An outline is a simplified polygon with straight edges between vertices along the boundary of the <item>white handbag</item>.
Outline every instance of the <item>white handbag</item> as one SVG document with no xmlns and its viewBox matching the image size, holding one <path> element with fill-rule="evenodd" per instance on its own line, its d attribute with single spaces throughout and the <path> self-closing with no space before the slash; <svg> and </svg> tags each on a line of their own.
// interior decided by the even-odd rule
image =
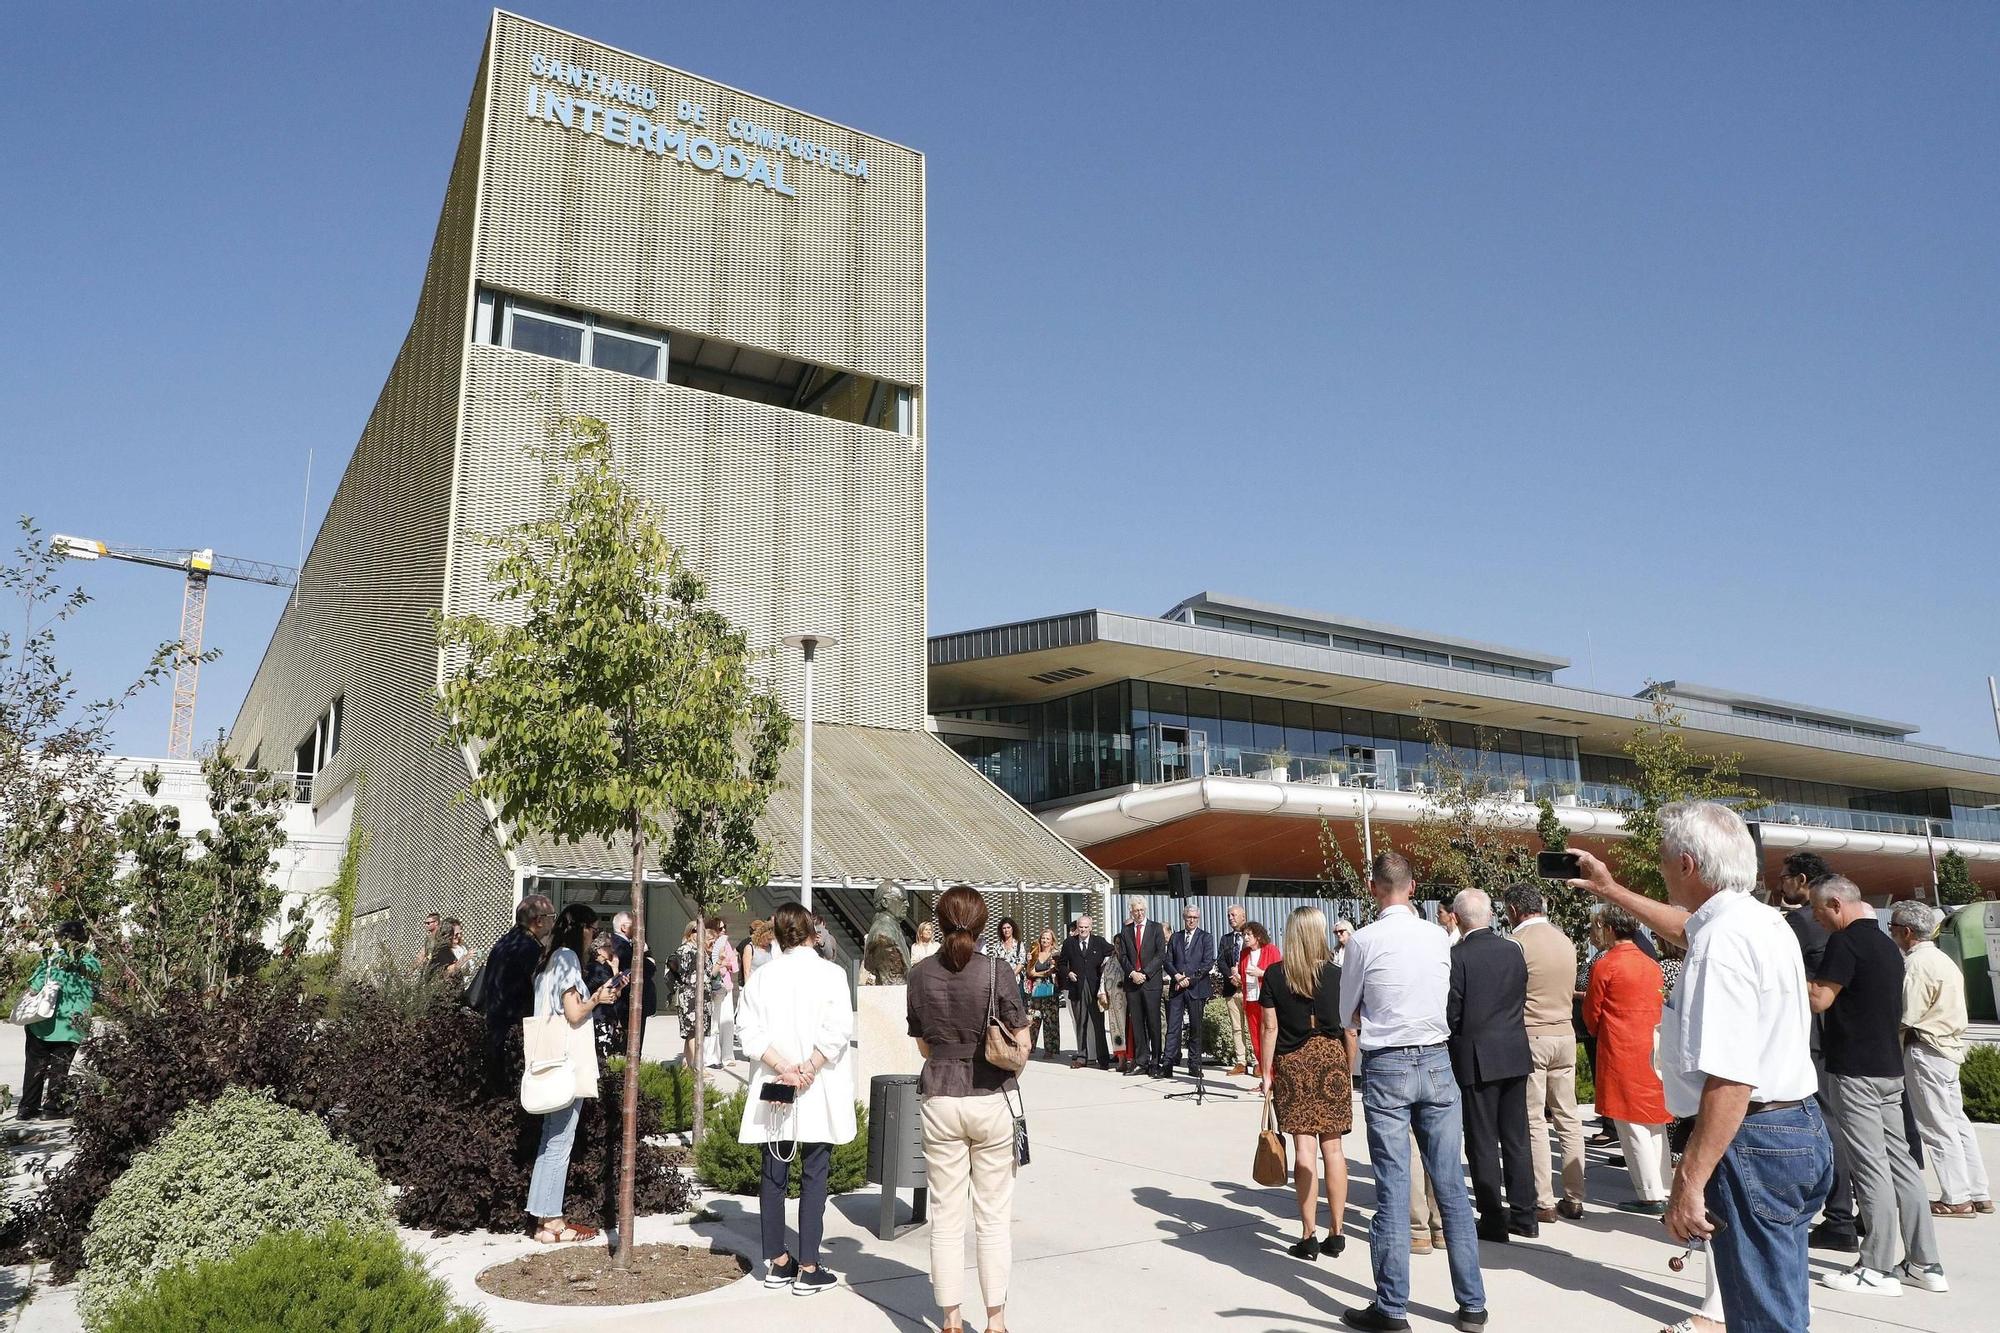
<svg viewBox="0 0 2000 1333">
<path fill-rule="evenodd" d="M 40 988 L 25 991 L 15 1005 L 11 1015 L 11 1022 L 24 1027 L 45 1021 L 55 1015 L 60 996 L 60 981 L 52 970 Z"/>
<path fill-rule="evenodd" d="M 577 1099 L 577 1078 L 570 1056 L 569 1023 L 562 1015 L 523 1019 L 524 1070 L 520 1086 L 520 1103 L 524 1111 L 536 1115 L 546 1115 L 565 1109 Z"/>
</svg>

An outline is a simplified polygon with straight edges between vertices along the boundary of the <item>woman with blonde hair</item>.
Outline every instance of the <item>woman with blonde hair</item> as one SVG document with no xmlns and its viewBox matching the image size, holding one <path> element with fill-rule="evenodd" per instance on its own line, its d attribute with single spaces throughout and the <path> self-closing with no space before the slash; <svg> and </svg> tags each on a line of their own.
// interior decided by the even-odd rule
<svg viewBox="0 0 2000 1333">
<path fill-rule="evenodd" d="M 1286 924 L 1282 958 L 1265 968 L 1257 1002 L 1268 1013 L 1260 1031 L 1263 1091 L 1275 1104 L 1279 1130 L 1294 1138 L 1294 1180 L 1303 1235 L 1289 1253 L 1306 1260 L 1343 1253 L 1347 1176 L 1342 1139 L 1353 1127 L 1351 1071 L 1355 1061 L 1355 1033 L 1342 1027 L 1339 1017 L 1340 967 L 1333 959 L 1324 913 L 1315 906 L 1295 908 Z M 1316 1240 L 1318 1177 L 1323 1174 L 1332 1224 L 1325 1242 Z"/>
<path fill-rule="evenodd" d="M 910 951 L 910 961 L 912 965 L 936 954 L 940 949 L 935 937 L 935 929 L 929 919 L 918 923 L 915 940 Z"/>
</svg>

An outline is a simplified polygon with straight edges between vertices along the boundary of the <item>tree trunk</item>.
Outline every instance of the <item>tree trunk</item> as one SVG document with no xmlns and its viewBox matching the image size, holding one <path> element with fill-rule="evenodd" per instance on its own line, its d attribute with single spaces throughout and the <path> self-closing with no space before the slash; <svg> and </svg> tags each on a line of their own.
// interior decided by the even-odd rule
<svg viewBox="0 0 2000 1333">
<path fill-rule="evenodd" d="M 645 918 L 644 837 L 637 807 L 629 813 L 632 844 L 631 917 L 631 964 L 627 974 L 627 1012 L 626 1067 L 622 1085 L 621 1142 L 617 1205 L 618 1240 L 613 1266 L 622 1270 L 630 1267 L 634 1228 L 636 1161 L 638 1134 L 639 1076 L 644 1033 Z"/>
<path fill-rule="evenodd" d="M 705 1063 L 702 1058 L 705 1020 L 706 975 L 708 946 L 704 908 L 697 902 L 697 951 L 691 984 L 695 985 L 694 1025 L 693 1114 L 690 1147 L 698 1143 L 704 1131 L 705 1117 Z"/>
</svg>

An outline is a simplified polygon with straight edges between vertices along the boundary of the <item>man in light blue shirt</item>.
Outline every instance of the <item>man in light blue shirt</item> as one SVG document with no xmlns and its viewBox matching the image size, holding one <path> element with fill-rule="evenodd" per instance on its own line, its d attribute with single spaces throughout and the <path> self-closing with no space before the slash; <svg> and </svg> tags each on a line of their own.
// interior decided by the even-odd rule
<svg viewBox="0 0 2000 1333">
<path fill-rule="evenodd" d="M 1371 1261 L 1377 1298 L 1368 1306 L 1343 1312 L 1346 1327 L 1391 1333 L 1408 1328 L 1410 1234 L 1404 1225 L 1412 1182 L 1409 1155 L 1412 1130 L 1424 1165 L 1434 1183 L 1446 1241 L 1459 1330 L 1481 1330 L 1487 1324 L 1475 1221 L 1461 1166 L 1463 1128 L 1460 1095 L 1447 1050 L 1450 953 L 1446 935 L 1416 914 L 1411 905 L 1415 882 L 1407 860 L 1387 851 L 1372 861 L 1370 891 L 1378 906 L 1377 920 L 1354 934 L 1341 973 L 1340 1009 L 1345 1025 L 1359 1030 L 1366 1126 L 1378 1197 L 1370 1228 Z"/>
</svg>

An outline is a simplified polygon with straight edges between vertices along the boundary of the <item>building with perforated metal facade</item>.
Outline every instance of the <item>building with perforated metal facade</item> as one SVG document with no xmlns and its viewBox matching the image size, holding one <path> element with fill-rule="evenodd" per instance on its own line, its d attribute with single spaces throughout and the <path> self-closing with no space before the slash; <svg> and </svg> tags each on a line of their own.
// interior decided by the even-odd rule
<svg viewBox="0 0 2000 1333">
<path fill-rule="evenodd" d="M 508 844 L 467 791 L 470 758 L 445 743 L 435 704 L 444 668 L 434 633 L 438 614 L 507 614 L 491 594 L 484 541 L 552 504 L 536 448 L 564 416 L 585 412 L 609 423 L 620 469 L 651 502 L 717 605 L 746 633 L 768 683 L 796 709 L 802 673 L 783 636 L 806 628 L 839 636 L 816 666 L 815 887 L 834 904 L 885 879 L 926 889 L 960 881 L 1019 894 L 1094 892 L 1105 877 L 947 749 L 925 726 L 925 162 L 920 152 L 504 12 L 493 15 L 415 316 L 232 730 L 231 749 L 268 767 L 292 770 L 330 833 L 357 818 L 365 830 L 355 949 L 412 948 L 426 911 L 458 914 L 477 944 L 498 935 L 529 884 L 575 898 L 624 874 L 616 848 Z M 779 855 L 773 894 L 798 885 L 797 753 L 765 824 Z M 656 931 L 678 920 L 675 897 L 663 886 Z"/>
</svg>

